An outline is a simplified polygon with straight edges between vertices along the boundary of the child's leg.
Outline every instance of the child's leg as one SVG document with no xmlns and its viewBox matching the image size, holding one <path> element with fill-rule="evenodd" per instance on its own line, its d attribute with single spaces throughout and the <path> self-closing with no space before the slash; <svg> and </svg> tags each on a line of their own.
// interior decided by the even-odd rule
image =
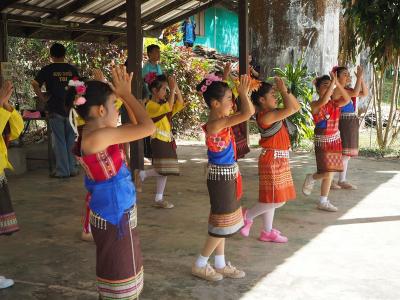
<svg viewBox="0 0 400 300">
<path fill-rule="evenodd" d="M 256 217 L 263 214 L 267 211 L 275 207 L 275 204 L 273 203 L 258 203 L 251 208 L 247 210 L 246 219 L 251 220 L 252 220 Z"/>
<path fill-rule="evenodd" d="M 226 266 L 225 257 L 225 238 L 223 238 L 218 245 L 215 250 L 215 262 L 214 264 L 215 268 L 220 269 L 224 268 Z"/>
<path fill-rule="evenodd" d="M 343 172 L 340 172 L 339 174 L 339 178 L 338 185 L 343 189 L 350 189 L 354 190 L 358 187 L 354 185 L 349 182 L 346 181 L 347 172 L 348 168 L 349 161 L 351 157 L 349 156 L 342 156 L 343 168 Z"/>
<path fill-rule="evenodd" d="M 321 197 L 328 197 L 330 189 L 331 182 L 334 174 L 333 172 L 326 172 L 322 174 L 317 174 L 319 175 L 323 175 L 321 185 Z"/>
<path fill-rule="evenodd" d="M 156 188 L 156 192 L 155 201 L 158 202 L 163 200 L 163 196 L 167 180 L 167 176 L 163 176 L 159 175 L 157 178 Z"/>
<path fill-rule="evenodd" d="M 142 182 L 148 177 L 158 177 L 163 176 L 158 173 L 157 172 L 153 167 L 152 169 L 144 170 L 140 170 L 139 175 Z"/>
<path fill-rule="evenodd" d="M 273 224 L 275 209 L 276 209 L 283 206 L 286 202 L 281 202 L 283 203 L 271 203 L 269 207 L 262 215 L 263 221 L 263 225 L 264 231 L 269 232 L 271 232 L 273 228 Z"/>
<path fill-rule="evenodd" d="M 343 171 L 341 172 L 339 172 L 339 182 L 344 182 L 346 181 L 346 177 L 347 173 L 348 165 L 350 158 L 350 156 L 343 155 L 342 157 L 343 167 Z"/>
<path fill-rule="evenodd" d="M 204 268 L 207 264 L 208 260 L 210 256 L 224 238 L 220 238 L 209 236 L 208 237 L 203 248 L 200 255 L 197 259 L 195 263 L 195 265 L 199 268 Z"/>
<path fill-rule="evenodd" d="M 328 197 L 330 189 L 331 183 L 334 173 L 335 172 L 325 172 L 326 176 L 323 180 L 322 178 L 321 187 L 321 195 L 318 206 L 319 209 L 331 212 L 335 212 L 339 209 L 333 205 L 329 202 Z"/>
</svg>

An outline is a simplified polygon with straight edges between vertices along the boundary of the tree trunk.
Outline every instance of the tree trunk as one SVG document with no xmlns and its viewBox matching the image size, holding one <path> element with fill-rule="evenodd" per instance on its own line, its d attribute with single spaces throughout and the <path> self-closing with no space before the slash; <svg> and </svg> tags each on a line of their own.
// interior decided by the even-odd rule
<svg viewBox="0 0 400 300">
<path fill-rule="evenodd" d="M 398 86 L 398 75 L 400 59 L 399 55 L 395 61 L 394 70 L 394 76 L 393 80 L 391 97 L 390 106 L 390 110 L 387 125 L 385 130 L 384 143 L 384 144 L 385 149 L 389 143 L 390 145 L 391 141 L 392 135 L 390 135 L 391 131 L 396 129 L 393 127 L 396 114 L 395 107 L 396 98 Z"/>
</svg>

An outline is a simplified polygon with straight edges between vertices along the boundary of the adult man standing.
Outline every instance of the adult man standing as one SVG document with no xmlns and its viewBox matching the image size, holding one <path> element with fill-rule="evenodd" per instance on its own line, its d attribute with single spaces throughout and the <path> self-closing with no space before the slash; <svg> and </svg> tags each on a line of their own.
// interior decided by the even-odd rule
<svg viewBox="0 0 400 300">
<path fill-rule="evenodd" d="M 79 77 L 77 69 L 70 64 L 65 62 L 66 49 L 62 44 L 54 43 L 50 49 L 50 54 L 52 63 L 42 68 L 32 82 L 33 89 L 41 101 L 47 101 L 47 108 L 49 115 L 49 122 L 52 132 L 53 145 L 56 162 L 56 168 L 54 173 L 50 174 L 51 177 L 58 178 L 65 178 L 77 175 L 76 162 L 71 150 L 74 144 L 75 135 L 68 119 L 68 112 L 65 103 L 66 90 L 69 80 L 75 77 Z M 47 100 L 41 89 L 44 83 L 49 96 Z"/>
</svg>

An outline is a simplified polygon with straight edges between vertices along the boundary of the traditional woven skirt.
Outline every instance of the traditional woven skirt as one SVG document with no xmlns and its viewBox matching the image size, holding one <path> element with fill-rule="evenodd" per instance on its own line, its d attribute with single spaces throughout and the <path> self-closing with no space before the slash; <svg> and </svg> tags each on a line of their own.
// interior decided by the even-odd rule
<svg viewBox="0 0 400 300">
<path fill-rule="evenodd" d="M 263 149 L 260 155 L 258 164 L 259 168 L 259 202 L 264 203 L 278 203 L 293 200 L 296 198 L 296 194 L 289 164 L 289 151 L 285 150 Z"/>
<path fill-rule="evenodd" d="M 207 184 L 210 200 L 211 208 L 208 225 L 208 232 L 210 236 L 227 238 L 231 236 L 241 229 L 244 225 L 240 201 L 237 196 L 237 181 L 239 174 L 238 164 L 236 164 L 226 166 L 209 164 L 207 170 Z"/>
<path fill-rule="evenodd" d="M 0 175 L 0 235 L 10 235 L 15 232 L 19 230 L 19 227 L 17 221 L 16 216 L 13 210 L 7 180 L 4 173 Z"/>
<path fill-rule="evenodd" d="M 137 299 L 143 288 L 143 269 L 142 260 L 139 237 L 136 229 L 137 221 L 136 205 L 130 211 L 124 214 L 123 219 L 122 238 L 120 235 L 117 227 L 91 212 L 90 217 L 91 228 L 96 247 L 96 270 L 98 289 L 99 293 L 103 300 L 118 299 Z"/>
<path fill-rule="evenodd" d="M 358 155 L 359 141 L 359 122 L 358 118 L 355 113 L 342 113 L 340 119 L 339 126 L 340 134 L 342 142 L 342 151 L 343 155 L 349 156 L 353 157 Z"/>
<path fill-rule="evenodd" d="M 339 172 L 343 171 L 342 154 L 342 146 L 339 131 L 332 135 L 323 135 L 320 130 L 316 129 L 315 132 L 315 152 L 317 168 L 317 173 L 334 172 Z"/>
<path fill-rule="evenodd" d="M 160 174 L 165 176 L 172 175 L 179 176 L 179 168 L 177 156 L 175 142 L 165 142 L 158 139 L 151 139 L 152 157 L 152 164 L 156 171 Z"/>
</svg>

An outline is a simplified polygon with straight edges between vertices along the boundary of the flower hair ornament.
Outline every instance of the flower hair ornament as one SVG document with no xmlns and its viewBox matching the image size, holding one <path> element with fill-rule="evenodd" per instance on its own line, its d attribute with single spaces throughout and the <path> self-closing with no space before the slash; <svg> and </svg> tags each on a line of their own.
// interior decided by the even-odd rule
<svg viewBox="0 0 400 300">
<path fill-rule="evenodd" d="M 157 73 L 155 72 L 150 72 L 145 76 L 144 80 L 148 85 L 152 84 L 157 77 Z"/>
<path fill-rule="evenodd" d="M 340 66 L 334 66 L 331 71 L 332 73 L 336 73 L 339 67 Z"/>
<path fill-rule="evenodd" d="M 68 86 L 70 87 L 74 87 L 76 92 L 75 98 L 73 102 L 73 106 L 70 110 L 69 115 L 69 121 L 74 131 L 76 137 L 75 140 L 76 142 L 79 136 L 77 125 L 79 116 L 76 110 L 76 107 L 83 105 L 87 102 L 86 98 L 84 96 L 86 93 L 86 86 L 84 82 L 80 81 L 79 81 L 77 77 L 74 77 L 69 81 Z"/>
<path fill-rule="evenodd" d="M 205 77 L 205 83 L 201 86 L 200 90 L 201 94 L 204 94 L 207 90 L 208 87 L 214 82 L 218 82 L 222 81 L 222 78 L 218 76 L 217 76 L 213 73 L 209 74 Z"/>
</svg>

